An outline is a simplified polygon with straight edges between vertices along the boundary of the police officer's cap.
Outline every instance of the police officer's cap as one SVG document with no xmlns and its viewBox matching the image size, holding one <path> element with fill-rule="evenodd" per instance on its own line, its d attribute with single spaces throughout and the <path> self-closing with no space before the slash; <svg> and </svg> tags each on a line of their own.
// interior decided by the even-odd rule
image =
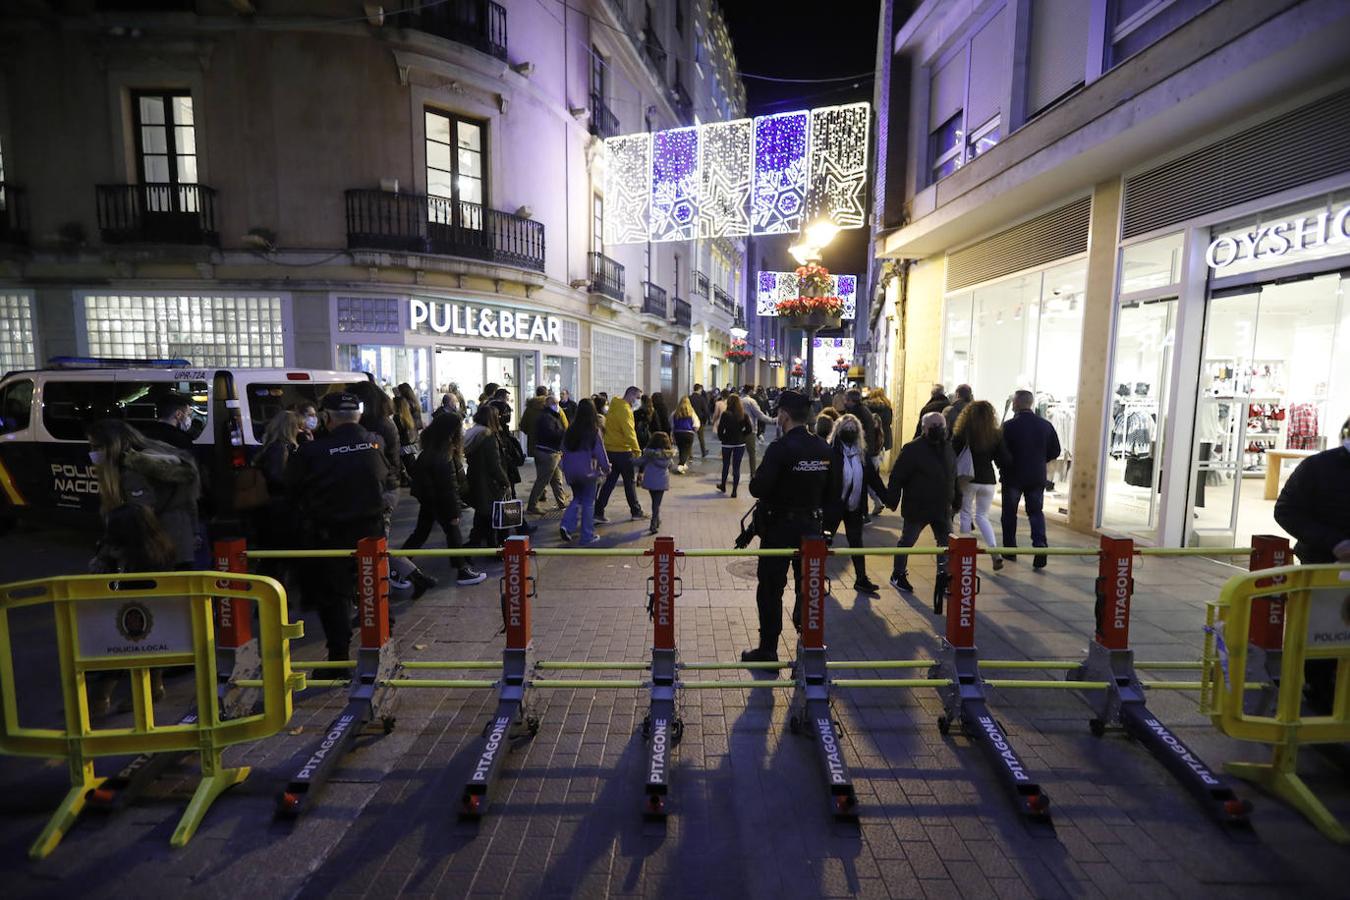
<svg viewBox="0 0 1350 900">
<path fill-rule="evenodd" d="M 786 390 L 778 397 L 778 406 L 797 418 L 801 418 L 809 412 L 810 406 L 810 400 L 802 393 L 792 390 Z"/>
<path fill-rule="evenodd" d="M 336 392 L 325 395 L 321 400 L 321 409 L 334 412 L 360 412 L 362 405 L 360 401 L 354 394 L 347 392 Z"/>
</svg>

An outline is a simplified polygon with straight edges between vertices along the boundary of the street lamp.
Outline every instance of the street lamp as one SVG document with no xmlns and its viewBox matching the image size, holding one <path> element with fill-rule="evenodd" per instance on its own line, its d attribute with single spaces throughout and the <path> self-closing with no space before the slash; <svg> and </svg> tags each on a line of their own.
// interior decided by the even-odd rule
<svg viewBox="0 0 1350 900">
<path fill-rule="evenodd" d="M 800 265 L 804 266 L 821 263 L 823 249 L 837 236 L 841 229 L 832 220 L 828 213 L 818 217 L 803 227 L 797 243 L 789 247 L 789 252 Z M 803 329 L 806 335 L 805 389 L 810 398 L 812 388 L 814 355 L 814 338 L 819 326 Z"/>
</svg>

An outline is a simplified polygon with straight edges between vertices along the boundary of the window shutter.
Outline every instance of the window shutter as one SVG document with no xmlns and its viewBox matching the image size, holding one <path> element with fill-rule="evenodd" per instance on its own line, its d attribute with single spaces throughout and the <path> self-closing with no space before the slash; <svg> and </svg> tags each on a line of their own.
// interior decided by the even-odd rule
<svg viewBox="0 0 1350 900">
<path fill-rule="evenodd" d="M 998 13 L 973 37 L 971 45 L 970 84 L 967 117 L 967 132 L 973 132 L 1000 113 L 1003 90 L 1009 79 L 1010 49 L 1006 27 L 1007 15 L 1006 8 Z"/>
<path fill-rule="evenodd" d="M 929 132 L 935 131 L 939 126 L 961 110 L 964 104 L 965 82 L 967 63 L 967 51 L 964 47 L 934 73 L 931 84 Z"/>
<path fill-rule="evenodd" d="M 1035 114 L 1084 81 L 1085 77 L 1090 12 L 1092 3 L 1081 0 L 1035 0 L 1031 12 L 1031 33 L 1028 60 L 1027 110 L 1029 115 Z"/>
</svg>

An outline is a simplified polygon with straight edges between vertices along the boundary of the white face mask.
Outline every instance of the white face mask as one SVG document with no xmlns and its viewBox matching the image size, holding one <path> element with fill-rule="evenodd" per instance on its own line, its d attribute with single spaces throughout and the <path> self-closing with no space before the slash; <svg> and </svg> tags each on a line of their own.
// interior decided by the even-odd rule
<svg viewBox="0 0 1350 900">
<path fill-rule="evenodd" d="M 316 429 L 319 424 L 318 418 L 315 416 L 307 416 L 304 421 L 304 424 L 307 429 L 312 430 Z"/>
<path fill-rule="evenodd" d="M 191 431 L 193 424 L 191 417 L 190 417 L 179 420 L 178 425 L 181 431 L 186 432 Z"/>
<path fill-rule="evenodd" d="M 1350 437 L 1347 437 L 1342 443 L 1343 448 L 1350 452 Z"/>
<path fill-rule="evenodd" d="M 634 412 L 638 411 L 641 407 L 641 403 L 640 399 L 631 402 L 630 406 Z"/>
<path fill-rule="evenodd" d="M 97 465 L 101 465 L 104 460 L 104 452 L 97 450 L 91 450 L 88 455 L 92 464 Z"/>
</svg>

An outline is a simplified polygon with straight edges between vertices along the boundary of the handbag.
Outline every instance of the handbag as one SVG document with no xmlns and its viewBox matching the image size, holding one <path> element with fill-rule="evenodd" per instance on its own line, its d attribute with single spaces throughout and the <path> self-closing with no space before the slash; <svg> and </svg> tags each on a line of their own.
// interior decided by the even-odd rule
<svg viewBox="0 0 1350 900">
<path fill-rule="evenodd" d="M 492 512 L 492 528 L 499 530 L 508 530 L 517 528 L 524 524 L 524 501 L 507 497 L 501 500 L 494 501 Z"/>
<path fill-rule="evenodd" d="M 271 498 L 263 472 L 256 467 L 250 465 L 235 472 L 233 483 L 233 509 L 240 512 L 255 510 L 267 506 Z"/>
<path fill-rule="evenodd" d="M 972 481 L 974 476 L 973 459 L 969 446 L 966 446 L 956 458 L 956 478 L 958 485 L 963 486 Z"/>
</svg>

